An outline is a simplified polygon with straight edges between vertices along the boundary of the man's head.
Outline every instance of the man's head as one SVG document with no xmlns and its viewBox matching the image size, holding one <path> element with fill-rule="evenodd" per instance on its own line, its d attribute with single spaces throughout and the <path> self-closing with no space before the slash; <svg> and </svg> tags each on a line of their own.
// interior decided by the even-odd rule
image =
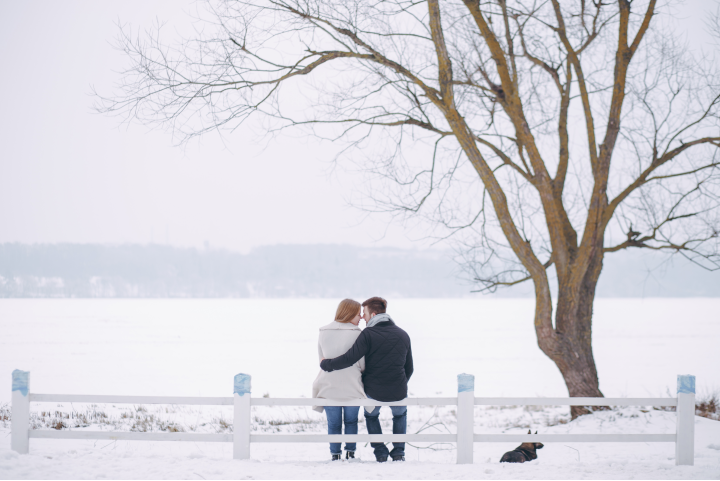
<svg viewBox="0 0 720 481">
<path fill-rule="evenodd" d="M 371 297 L 362 303 L 363 311 L 363 318 L 368 323 L 375 315 L 387 312 L 386 311 L 387 305 L 387 301 L 380 297 Z"/>
</svg>

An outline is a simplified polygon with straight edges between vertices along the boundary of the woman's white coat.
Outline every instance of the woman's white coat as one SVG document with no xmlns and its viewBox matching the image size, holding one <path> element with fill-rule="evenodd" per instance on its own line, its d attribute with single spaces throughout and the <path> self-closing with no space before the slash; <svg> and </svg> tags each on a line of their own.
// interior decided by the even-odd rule
<svg viewBox="0 0 720 481">
<path fill-rule="evenodd" d="M 363 356 L 359 361 L 349 368 L 331 372 L 320 371 L 313 384 L 312 394 L 314 398 L 334 399 L 339 400 L 364 399 L 366 398 L 362 381 L 362 373 L 365 367 L 365 361 Z M 318 347 L 318 360 L 335 358 L 346 353 L 355 342 L 361 331 L 358 327 L 350 323 L 342 323 L 334 321 L 329 324 L 320 328 Z M 323 406 L 313 406 L 314 411 L 324 412 Z"/>
</svg>

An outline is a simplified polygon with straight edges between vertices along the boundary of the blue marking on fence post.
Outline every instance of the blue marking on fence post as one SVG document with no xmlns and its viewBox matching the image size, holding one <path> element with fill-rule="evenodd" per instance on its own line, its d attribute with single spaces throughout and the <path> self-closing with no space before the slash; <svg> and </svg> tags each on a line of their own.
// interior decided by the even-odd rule
<svg viewBox="0 0 720 481">
<path fill-rule="evenodd" d="M 462 373 L 457 376 L 458 380 L 458 393 L 465 392 L 474 392 L 474 385 L 475 375 Z"/>
<path fill-rule="evenodd" d="M 242 396 L 242 395 L 251 393 L 251 375 L 241 373 L 234 376 L 234 390 L 233 392 Z"/>
<path fill-rule="evenodd" d="M 695 383 L 696 379 L 694 375 L 678 375 L 677 380 L 677 392 L 682 393 L 695 394 L 696 390 Z"/>
<path fill-rule="evenodd" d="M 17 369 L 12 372 L 12 391 L 19 391 L 24 396 L 28 396 L 29 384 L 29 371 L 22 371 Z"/>
</svg>

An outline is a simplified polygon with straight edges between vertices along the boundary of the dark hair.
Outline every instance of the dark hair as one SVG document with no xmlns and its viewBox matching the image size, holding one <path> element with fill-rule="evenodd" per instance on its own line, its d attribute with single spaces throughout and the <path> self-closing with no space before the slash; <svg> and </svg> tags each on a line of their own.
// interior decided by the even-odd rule
<svg viewBox="0 0 720 481">
<path fill-rule="evenodd" d="M 386 312 L 387 305 L 387 301 L 380 297 L 371 297 L 362 303 L 362 306 L 367 308 L 375 314 L 380 314 Z"/>
</svg>

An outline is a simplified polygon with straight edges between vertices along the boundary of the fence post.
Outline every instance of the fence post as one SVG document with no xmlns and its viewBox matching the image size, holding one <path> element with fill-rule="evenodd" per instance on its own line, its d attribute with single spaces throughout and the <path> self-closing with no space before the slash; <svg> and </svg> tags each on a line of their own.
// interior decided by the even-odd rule
<svg viewBox="0 0 720 481">
<path fill-rule="evenodd" d="M 251 407 L 250 403 L 251 391 L 251 375 L 239 373 L 234 378 L 234 407 L 233 430 L 233 459 L 250 459 L 250 433 Z"/>
<path fill-rule="evenodd" d="M 695 376 L 691 375 L 678 375 L 677 380 L 677 408 L 676 412 L 677 418 L 676 437 L 676 465 L 694 465 L 694 428 L 695 406 Z"/>
<path fill-rule="evenodd" d="M 11 426 L 11 449 L 21 454 L 27 454 L 29 451 L 29 408 L 30 404 L 29 399 L 29 371 L 14 370 L 12 373 L 12 403 Z"/>
<path fill-rule="evenodd" d="M 474 433 L 474 375 L 468 374 L 458 374 L 458 395 L 457 418 L 457 464 L 473 464 Z"/>
</svg>

